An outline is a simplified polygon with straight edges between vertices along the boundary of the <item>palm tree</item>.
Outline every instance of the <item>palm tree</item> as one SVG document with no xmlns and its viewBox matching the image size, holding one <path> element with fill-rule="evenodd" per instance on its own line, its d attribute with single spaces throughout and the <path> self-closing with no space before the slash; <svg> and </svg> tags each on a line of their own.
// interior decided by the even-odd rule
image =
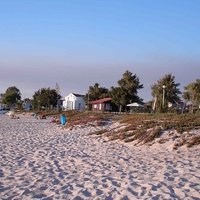
<svg viewBox="0 0 200 200">
<path fill-rule="evenodd" d="M 168 103 L 172 103 L 172 104 L 180 100 L 180 98 L 179 96 L 181 93 L 178 87 L 179 85 L 180 87 L 180 83 L 175 83 L 175 77 L 171 74 L 167 74 L 159 80 L 151 87 L 152 91 L 152 96 L 154 97 L 155 101 L 155 110 L 161 112 L 165 111 L 167 109 L 167 105 Z"/>
<path fill-rule="evenodd" d="M 183 97 L 186 101 L 191 103 L 192 104 L 191 111 L 193 114 L 193 110 L 194 106 L 199 106 L 200 104 L 200 79 L 197 79 L 196 82 L 191 83 L 189 84 L 184 88 L 185 90 L 183 94 Z"/>
<path fill-rule="evenodd" d="M 86 92 L 85 99 L 86 101 L 90 100 L 90 101 L 99 99 L 107 97 L 109 97 L 108 89 L 103 87 L 100 87 L 100 84 L 96 83 L 95 82 L 94 86 L 89 86 L 89 89 L 87 94 Z"/>
<path fill-rule="evenodd" d="M 143 88 L 143 84 L 140 84 L 140 83 L 139 79 L 135 73 L 134 75 L 129 71 L 127 70 L 122 76 L 122 80 L 121 78 L 118 82 L 119 87 L 111 87 L 111 92 L 112 102 L 117 105 L 118 105 L 119 109 L 119 111 L 124 110 L 127 104 L 129 103 L 136 102 L 140 103 L 143 101 L 138 95 L 138 90 L 139 90 Z"/>
</svg>

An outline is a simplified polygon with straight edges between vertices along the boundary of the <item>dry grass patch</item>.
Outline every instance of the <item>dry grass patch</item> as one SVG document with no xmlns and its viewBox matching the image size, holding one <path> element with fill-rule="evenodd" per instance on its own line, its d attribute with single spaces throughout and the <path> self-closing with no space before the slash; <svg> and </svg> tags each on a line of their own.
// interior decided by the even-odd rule
<svg viewBox="0 0 200 200">
<path fill-rule="evenodd" d="M 119 121 L 128 125 L 124 128 L 117 132 L 113 132 L 110 137 L 111 140 L 117 139 L 121 139 L 125 142 L 131 142 L 135 140 L 139 143 L 143 143 L 141 144 L 152 142 L 155 138 L 159 138 L 165 131 L 170 130 L 174 130 L 170 133 L 175 135 L 171 137 L 175 140 L 180 137 L 181 137 L 183 132 L 192 130 L 196 129 L 200 129 L 200 115 L 189 115 L 191 114 L 186 115 L 164 114 L 160 115 L 140 114 L 132 114 L 134 115 L 125 116 Z M 195 137 L 195 138 L 188 141 L 187 139 L 183 137 L 183 138 L 179 139 L 179 141 L 175 146 L 175 148 L 181 146 L 185 144 L 188 144 L 188 146 L 199 144 L 199 137 Z M 163 140 L 160 140 L 159 143 L 163 143 L 167 142 L 167 139 Z M 174 133 L 179 133 L 180 136 L 178 136 Z M 189 138 L 192 136 L 188 136 Z"/>
<path fill-rule="evenodd" d="M 195 145 L 199 145 L 200 143 L 200 136 L 198 135 L 199 136 L 194 136 L 187 141 L 187 147 L 191 147 Z"/>
<path fill-rule="evenodd" d="M 200 129 L 200 114 L 187 114 L 183 115 L 171 114 L 129 114 L 117 115 L 110 113 L 79 112 L 77 111 L 66 111 L 58 114 L 59 117 L 62 114 L 66 114 L 68 122 L 66 126 L 72 128 L 77 125 L 86 126 L 84 125 L 97 126 L 104 126 L 107 124 L 107 120 L 111 120 L 114 122 L 120 122 L 115 126 L 113 126 L 109 129 L 105 129 L 91 133 L 97 135 L 102 135 L 108 137 L 109 140 L 116 140 L 118 139 L 127 142 L 138 141 L 136 142 L 142 144 L 152 142 L 155 138 L 159 138 L 164 132 L 169 131 L 171 132 L 169 136 L 176 142 L 174 149 L 185 144 L 189 147 L 193 145 L 197 145 L 200 144 L 200 136 L 188 135 L 186 139 L 183 133 L 191 131 L 191 130 Z M 168 141 L 166 139 L 161 139 L 157 141 L 162 144 Z"/>
<path fill-rule="evenodd" d="M 101 135 L 109 131 L 106 129 L 102 129 L 104 130 L 99 130 L 91 133 L 90 135 Z"/>
</svg>

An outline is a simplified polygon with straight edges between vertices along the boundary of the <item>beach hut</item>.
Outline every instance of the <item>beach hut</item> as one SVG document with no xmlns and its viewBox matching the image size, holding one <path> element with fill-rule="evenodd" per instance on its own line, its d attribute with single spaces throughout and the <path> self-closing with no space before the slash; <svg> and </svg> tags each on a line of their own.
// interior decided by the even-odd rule
<svg viewBox="0 0 200 200">
<path fill-rule="evenodd" d="M 104 98 L 102 99 L 101 99 L 89 102 L 89 104 L 93 105 L 92 106 L 92 111 L 110 111 L 112 110 L 111 99 L 112 98 Z"/>
</svg>

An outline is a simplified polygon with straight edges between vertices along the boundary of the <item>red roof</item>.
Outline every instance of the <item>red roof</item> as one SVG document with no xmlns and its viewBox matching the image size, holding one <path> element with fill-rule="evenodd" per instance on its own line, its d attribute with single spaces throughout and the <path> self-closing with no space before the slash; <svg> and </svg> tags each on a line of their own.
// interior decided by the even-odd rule
<svg viewBox="0 0 200 200">
<path fill-rule="evenodd" d="M 111 98 L 105 98 L 101 99 L 89 102 L 91 104 L 98 104 L 107 102 L 111 101 Z"/>
</svg>

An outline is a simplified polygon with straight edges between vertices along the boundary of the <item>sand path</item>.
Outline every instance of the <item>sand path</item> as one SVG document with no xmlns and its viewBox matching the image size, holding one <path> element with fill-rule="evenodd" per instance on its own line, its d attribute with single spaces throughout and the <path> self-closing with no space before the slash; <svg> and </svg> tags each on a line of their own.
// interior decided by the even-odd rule
<svg viewBox="0 0 200 200">
<path fill-rule="evenodd" d="M 81 128 L 70 131 L 53 124 L 49 123 L 49 120 L 39 120 L 28 117 L 22 117 L 19 119 L 10 119 L 5 115 L 0 117 L 0 199 L 26 200 L 33 199 L 51 200 L 55 199 L 92 200 L 103 199 L 108 200 L 149 199 L 191 199 L 200 200 L 200 152 L 198 147 L 187 150 L 185 149 L 170 152 L 163 149 L 152 150 L 147 148 L 130 148 L 125 145 L 115 142 L 105 142 L 102 138 L 89 135 L 89 133 L 95 130 L 95 127 Z"/>
</svg>

